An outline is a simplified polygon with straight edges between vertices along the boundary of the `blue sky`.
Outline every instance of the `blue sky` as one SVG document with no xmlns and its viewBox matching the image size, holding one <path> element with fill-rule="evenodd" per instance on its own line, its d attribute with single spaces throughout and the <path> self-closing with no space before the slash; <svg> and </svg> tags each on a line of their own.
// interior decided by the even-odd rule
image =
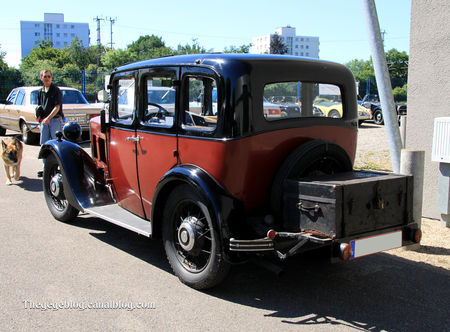
<svg viewBox="0 0 450 332">
<path fill-rule="evenodd" d="M 5 58 L 8 65 L 17 67 L 20 62 L 20 21 L 43 21 L 45 13 L 64 13 L 65 22 L 90 23 L 90 44 L 96 44 L 97 37 L 95 17 L 112 18 L 117 20 L 113 27 L 113 40 L 115 48 L 124 48 L 142 35 L 153 34 L 162 37 L 167 46 L 175 47 L 179 44 L 191 43 L 194 38 L 204 47 L 218 52 L 231 45 L 237 46 L 251 43 L 252 37 L 274 32 L 277 27 L 289 25 L 296 28 L 297 35 L 318 36 L 320 40 L 320 58 L 342 63 L 355 59 L 369 60 L 370 50 L 367 39 L 367 30 L 362 9 L 362 0 L 287 0 L 283 1 L 251 0 L 228 0 L 216 1 L 212 0 L 126 1 L 122 0 L 96 1 L 79 0 L 75 1 L 33 1 L 23 0 L 21 1 L 5 1 L 2 5 L 2 13 L 0 23 L 0 48 L 7 53 Z M 400 51 L 406 51 L 409 55 L 409 43 L 411 0 L 375 0 L 381 29 L 385 31 L 385 50 L 395 48 Z M 110 21 L 103 21 L 101 25 L 101 44 L 110 43 Z"/>
</svg>

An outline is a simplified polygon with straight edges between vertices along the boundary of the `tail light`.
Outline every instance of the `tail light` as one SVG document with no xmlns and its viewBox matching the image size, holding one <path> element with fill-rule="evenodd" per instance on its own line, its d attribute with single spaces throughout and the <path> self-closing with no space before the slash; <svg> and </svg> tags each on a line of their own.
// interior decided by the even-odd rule
<svg viewBox="0 0 450 332">
<path fill-rule="evenodd" d="M 413 241 L 416 243 L 420 243 L 422 236 L 422 231 L 419 229 L 418 229 L 414 231 L 413 237 Z"/>
<path fill-rule="evenodd" d="M 269 115 L 281 115 L 281 109 L 269 109 L 268 112 Z"/>
<path fill-rule="evenodd" d="M 351 256 L 352 252 L 352 248 L 350 244 L 346 243 L 342 243 L 341 245 L 340 243 L 340 257 L 345 261 L 349 260 Z"/>
<path fill-rule="evenodd" d="M 274 239 L 276 237 L 277 233 L 275 230 L 272 229 L 267 232 L 267 237 L 270 239 Z"/>
</svg>

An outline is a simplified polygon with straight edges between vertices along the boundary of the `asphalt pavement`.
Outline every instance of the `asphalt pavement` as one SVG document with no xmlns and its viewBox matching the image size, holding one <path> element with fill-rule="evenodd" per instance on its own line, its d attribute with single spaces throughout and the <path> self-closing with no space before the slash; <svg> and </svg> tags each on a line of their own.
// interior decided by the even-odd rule
<svg viewBox="0 0 450 332">
<path fill-rule="evenodd" d="M 304 256 L 286 263 L 283 275 L 276 275 L 260 265 L 252 263 L 234 266 L 225 282 L 212 290 L 196 291 L 184 285 L 174 276 L 166 259 L 161 241 L 148 239 L 89 215 L 81 214 L 74 223 L 62 223 L 53 219 L 46 206 L 42 190 L 42 182 L 36 172 L 42 168 L 42 162 L 37 159 L 39 146 L 25 146 L 21 180 L 9 186 L 5 185 L 5 175 L 0 176 L 0 304 L 0 331 L 289 331 L 450 331 L 450 274 L 449 270 L 383 253 L 351 261 L 331 264 L 326 260 L 312 256 Z"/>
</svg>

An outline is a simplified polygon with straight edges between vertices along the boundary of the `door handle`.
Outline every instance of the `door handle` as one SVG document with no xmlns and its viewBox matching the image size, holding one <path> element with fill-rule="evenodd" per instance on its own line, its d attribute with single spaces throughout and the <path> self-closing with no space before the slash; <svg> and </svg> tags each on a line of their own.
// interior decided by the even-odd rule
<svg viewBox="0 0 450 332">
<path fill-rule="evenodd" d="M 125 140 L 126 141 L 139 142 L 140 140 L 140 136 L 136 136 L 136 137 L 134 136 L 130 136 L 132 137 L 126 137 Z"/>
</svg>

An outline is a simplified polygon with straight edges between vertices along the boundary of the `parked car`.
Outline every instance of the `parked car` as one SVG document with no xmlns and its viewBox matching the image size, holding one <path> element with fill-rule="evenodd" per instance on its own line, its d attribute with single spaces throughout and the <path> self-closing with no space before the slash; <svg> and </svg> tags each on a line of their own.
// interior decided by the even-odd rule
<svg viewBox="0 0 450 332">
<path fill-rule="evenodd" d="M 370 110 L 371 118 L 376 124 L 383 125 L 384 123 L 383 115 L 378 95 L 372 95 L 368 94 L 358 103 Z M 407 104 L 400 104 L 396 103 L 395 106 L 397 113 L 398 118 L 400 123 L 400 116 L 407 116 Z"/>
<path fill-rule="evenodd" d="M 13 89 L 3 103 L 0 103 L 0 134 L 4 135 L 6 129 L 17 131 L 22 133 L 23 142 L 27 144 L 32 144 L 38 142 L 40 131 L 40 127 L 35 116 L 35 109 L 37 105 L 38 93 L 41 87 L 21 87 Z M 65 87 L 60 87 L 62 95 L 64 118 L 64 122 L 74 121 L 80 124 L 84 132 L 88 135 L 89 129 L 89 121 L 91 118 L 99 115 L 101 109 L 99 105 L 90 105 L 81 93 L 76 89 Z"/>
<path fill-rule="evenodd" d="M 324 116 L 335 118 L 341 118 L 343 114 L 342 103 L 343 102 L 339 102 L 327 100 L 320 98 L 315 101 L 314 105 L 323 112 Z M 361 105 L 357 105 L 358 109 L 358 124 L 361 125 L 365 121 L 371 119 L 371 115 L 369 110 Z"/>
<path fill-rule="evenodd" d="M 118 67 L 112 74 L 109 85 L 111 94 L 109 111 L 91 120 L 91 155 L 78 145 L 63 138 L 62 134 L 42 146 L 38 157 L 45 158 L 43 181 L 44 194 L 49 210 L 57 220 L 76 223 L 78 212 L 83 211 L 148 237 L 162 238 L 168 260 L 174 272 L 183 283 L 198 289 L 213 287 L 226 277 L 231 264 L 244 262 L 253 257 L 271 257 L 282 261 L 301 252 L 326 248 L 331 258 L 348 260 L 420 241 L 421 232 L 412 213 L 412 176 L 353 171 L 357 143 L 358 119 L 354 77 L 345 66 L 328 62 L 287 56 L 230 54 L 202 54 L 158 58 Z M 265 110 L 265 91 L 272 91 L 282 82 L 301 87 L 301 117 L 275 117 Z M 334 85 L 342 101 L 342 116 L 338 118 L 315 116 L 313 103 L 322 84 Z M 149 90 L 156 86 L 168 88 L 175 93 L 173 113 L 161 102 L 148 101 Z M 76 137 L 74 125 L 63 128 L 65 138 Z M 129 98 L 123 103 L 123 94 L 125 87 Z M 194 102 L 201 92 L 203 97 Z M 212 96 L 216 89 L 217 99 Z"/>
</svg>

